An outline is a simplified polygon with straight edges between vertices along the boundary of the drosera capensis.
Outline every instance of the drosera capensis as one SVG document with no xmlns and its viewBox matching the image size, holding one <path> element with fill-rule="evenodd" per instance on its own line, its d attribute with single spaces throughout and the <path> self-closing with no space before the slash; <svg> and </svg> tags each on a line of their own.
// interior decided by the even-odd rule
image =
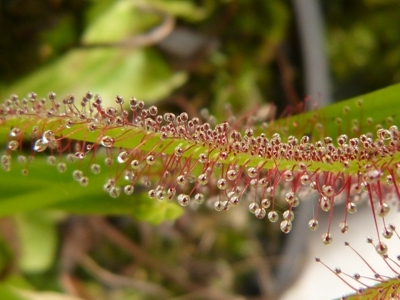
<svg viewBox="0 0 400 300">
<path fill-rule="evenodd" d="M 207 202 L 218 211 L 225 211 L 237 206 L 247 207 L 254 216 L 260 219 L 267 217 L 271 222 L 279 222 L 283 233 L 291 232 L 295 215 L 294 208 L 312 193 L 318 193 L 318 205 L 309 223 L 310 230 L 316 230 L 322 213 L 327 215 L 328 226 L 321 238 L 324 244 L 332 243 L 331 222 L 334 211 L 341 210 L 343 217 L 339 225 L 342 234 L 349 230 L 350 217 L 362 202 L 368 202 L 372 210 L 372 217 L 376 230 L 375 249 L 381 255 L 386 255 L 384 239 L 393 237 L 393 226 L 384 221 L 394 200 L 398 206 L 400 195 L 400 137 L 397 103 L 399 84 L 377 92 L 309 112 L 294 115 L 266 123 L 251 117 L 244 119 L 229 117 L 227 121 L 216 124 L 207 119 L 191 118 L 184 112 L 176 115 L 172 113 L 159 114 L 156 106 L 147 107 L 144 102 L 133 97 L 125 101 L 121 96 L 115 96 L 115 107 L 105 107 L 100 96 L 89 92 L 79 100 L 71 95 L 60 99 L 52 92 L 45 98 L 39 98 L 34 92 L 21 99 L 14 94 L 0 106 L 0 126 L 9 129 L 5 153 L 1 157 L 1 165 L 7 172 L 18 162 L 24 166 L 22 172 L 26 175 L 37 153 L 45 153 L 49 164 L 57 166 L 59 172 L 71 172 L 74 179 L 83 187 L 90 185 L 90 177 L 102 172 L 108 174 L 102 189 L 116 199 L 121 193 L 132 194 L 138 185 L 147 189 L 149 197 L 157 201 L 177 201 L 182 207 Z M 376 102 L 378 97 L 385 97 L 384 106 Z M 70 170 L 69 165 L 73 161 L 75 166 Z"/>
</svg>

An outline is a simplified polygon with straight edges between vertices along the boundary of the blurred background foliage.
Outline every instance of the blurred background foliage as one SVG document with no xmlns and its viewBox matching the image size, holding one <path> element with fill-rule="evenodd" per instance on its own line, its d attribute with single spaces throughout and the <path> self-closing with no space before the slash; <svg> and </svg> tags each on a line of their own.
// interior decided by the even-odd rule
<svg viewBox="0 0 400 300">
<path fill-rule="evenodd" d="M 14 92 L 22 97 L 32 90 L 42 97 L 52 90 L 61 98 L 71 93 L 78 97 L 90 90 L 112 103 L 116 93 L 126 97 L 135 96 L 149 103 L 157 103 L 162 111 L 186 111 L 191 115 L 212 113 L 220 120 L 227 117 L 226 110 L 242 115 L 259 105 L 276 104 L 279 114 L 289 105 L 297 105 L 307 96 L 304 84 L 304 69 L 295 12 L 291 1 L 199 0 L 2 0 L 0 5 L 0 97 L 4 99 Z M 286 237 L 282 237 L 278 228 L 265 221 L 255 220 L 243 209 L 218 214 L 206 208 L 195 211 L 189 209 L 175 221 L 170 221 L 183 213 L 178 208 L 168 207 L 168 211 L 160 215 L 156 208 L 141 198 L 139 207 L 126 202 L 116 209 L 108 198 L 96 212 L 114 217 L 85 216 L 97 199 L 107 195 L 80 194 L 77 186 L 77 192 L 87 205 L 73 209 L 64 203 L 52 207 L 45 201 L 41 205 L 49 208 L 0 219 L 0 262 L 0 299 L 169 299 L 274 299 L 288 287 L 298 268 L 284 281 L 277 282 L 274 278 L 279 266 Z M 400 2 L 393 0 L 318 1 L 325 26 L 326 52 L 329 64 L 333 98 L 338 100 L 368 92 L 400 81 L 400 13 Z M 5 193 L 0 196 L 12 214 L 41 206 L 15 206 L 4 200 L 16 196 Z M 51 197 L 52 191 L 43 189 L 35 197 Z M 29 201 L 31 195 L 19 192 L 18 199 Z M 135 218 L 117 215 L 124 211 Z M 44 184 L 38 180 L 30 182 L 35 185 Z M 73 210 L 81 215 L 66 214 Z"/>
</svg>

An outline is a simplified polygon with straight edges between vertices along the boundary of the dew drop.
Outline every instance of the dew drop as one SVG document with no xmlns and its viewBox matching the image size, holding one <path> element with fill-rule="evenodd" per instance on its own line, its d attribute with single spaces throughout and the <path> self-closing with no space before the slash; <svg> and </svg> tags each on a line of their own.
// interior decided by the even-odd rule
<svg viewBox="0 0 400 300">
<path fill-rule="evenodd" d="M 227 173 L 227 178 L 230 180 L 234 180 L 237 178 L 238 172 L 236 170 L 230 169 L 232 170 L 228 170 Z"/>
<path fill-rule="evenodd" d="M 255 178 L 257 176 L 258 172 L 257 168 L 253 167 L 249 167 L 251 168 L 248 168 L 247 173 L 250 178 Z"/>
<path fill-rule="evenodd" d="M 80 170 L 74 170 L 73 173 L 73 178 L 77 181 L 79 181 L 83 176 L 83 172 Z"/>
<path fill-rule="evenodd" d="M 239 197 L 236 195 L 235 195 L 231 197 L 230 196 L 229 200 L 232 205 L 237 206 L 239 203 Z"/>
<path fill-rule="evenodd" d="M 19 145 L 18 141 L 14 140 L 11 140 L 8 144 L 8 149 L 12 151 L 18 150 L 17 149 Z"/>
<path fill-rule="evenodd" d="M 340 222 L 339 225 L 339 227 L 342 233 L 346 233 L 348 231 L 349 227 L 347 223 L 345 222 Z"/>
<path fill-rule="evenodd" d="M 284 220 L 293 221 L 294 217 L 294 212 L 291 210 L 286 210 L 285 212 L 284 210 L 283 217 Z"/>
<path fill-rule="evenodd" d="M 155 161 L 155 157 L 152 155 L 148 155 L 146 158 L 146 163 L 149 165 L 153 165 Z"/>
<path fill-rule="evenodd" d="M 13 128 L 12 130 L 11 128 L 10 135 L 12 137 L 17 137 L 21 132 L 22 131 L 18 128 Z"/>
<path fill-rule="evenodd" d="M 154 198 L 156 197 L 156 191 L 153 189 L 152 189 L 148 191 L 148 194 L 149 198 L 153 199 Z"/>
<path fill-rule="evenodd" d="M 131 164 L 131 168 L 134 169 L 138 169 L 140 164 L 140 163 L 139 161 L 135 159 L 136 160 L 132 160 L 130 166 Z"/>
<path fill-rule="evenodd" d="M 271 204 L 271 201 L 267 198 L 263 198 L 260 203 L 263 208 L 269 208 Z"/>
<path fill-rule="evenodd" d="M 42 142 L 46 144 L 54 140 L 55 138 L 53 131 L 49 130 L 48 130 L 44 131 L 44 132 L 42 136 Z"/>
<path fill-rule="evenodd" d="M 214 203 L 214 207 L 216 211 L 221 211 L 223 208 L 222 203 L 219 201 L 218 201 Z"/>
<path fill-rule="evenodd" d="M 106 166 L 112 166 L 113 164 L 113 159 L 109 157 L 105 158 L 104 162 Z"/>
<path fill-rule="evenodd" d="M 250 186 L 253 188 L 257 188 L 258 183 L 258 179 L 251 179 L 250 182 Z"/>
<path fill-rule="evenodd" d="M 383 255 L 387 254 L 388 250 L 388 248 L 386 244 L 382 242 L 378 242 L 375 247 L 377 253 L 381 255 Z"/>
<path fill-rule="evenodd" d="M 268 214 L 268 218 L 270 222 L 274 222 L 278 221 L 279 217 L 278 213 L 275 211 L 270 211 Z"/>
<path fill-rule="evenodd" d="M 60 173 L 64 173 L 66 171 L 67 167 L 65 163 L 61 162 L 59 164 L 58 162 L 57 168 Z"/>
<path fill-rule="evenodd" d="M 93 122 L 89 123 L 87 126 L 88 130 L 92 132 L 97 130 L 98 126 L 97 123 Z"/>
<path fill-rule="evenodd" d="M 249 211 L 254 214 L 256 210 L 257 208 L 258 210 L 259 206 L 257 203 L 253 202 L 249 204 Z"/>
<path fill-rule="evenodd" d="M 332 186 L 330 185 L 323 185 L 322 188 L 322 192 L 326 197 L 330 197 L 334 195 L 334 190 Z"/>
<path fill-rule="evenodd" d="M 290 170 L 286 170 L 283 175 L 284 179 L 288 182 L 292 181 L 294 176 L 293 177 L 293 172 Z"/>
<path fill-rule="evenodd" d="M 43 152 L 47 147 L 47 143 L 45 143 L 40 139 L 38 139 L 35 143 L 34 148 L 33 146 L 33 150 L 39 152 Z"/>
<path fill-rule="evenodd" d="M 177 184 L 181 185 L 185 185 L 187 182 L 186 177 L 183 175 L 179 175 L 176 179 Z"/>
<path fill-rule="evenodd" d="M 292 203 L 292 205 L 291 203 L 292 207 L 297 207 L 300 203 L 299 197 L 295 196 L 295 198 Z"/>
<path fill-rule="evenodd" d="M 119 163 L 123 163 L 127 162 L 130 156 L 128 152 L 127 151 L 124 151 L 120 152 L 117 158 L 117 159 Z"/>
<path fill-rule="evenodd" d="M 11 156 L 9 155 L 3 155 L 1 158 L 1 162 L 4 166 L 4 164 L 9 164 L 11 161 Z"/>
<path fill-rule="evenodd" d="M 88 185 L 89 181 L 88 177 L 84 176 L 79 180 L 80 185 L 86 187 Z"/>
<path fill-rule="evenodd" d="M 285 200 L 290 204 L 292 204 L 294 202 L 295 198 L 295 193 L 292 191 L 288 192 L 287 192 L 285 196 Z"/>
<path fill-rule="evenodd" d="M 173 199 L 176 193 L 176 189 L 171 187 L 169 189 L 168 187 L 167 193 L 168 197 L 170 200 Z"/>
<path fill-rule="evenodd" d="M 120 194 L 120 188 L 118 187 L 112 186 L 109 192 L 110 196 L 114 198 L 117 198 Z"/>
<path fill-rule="evenodd" d="M 280 224 L 280 228 L 282 232 L 286 234 L 290 232 L 292 228 L 292 222 L 289 220 L 283 220 Z"/>
<path fill-rule="evenodd" d="M 331 208 L 332 207 L 331 202 L 329 198 L 323 196 L 320 201 L 320 206 L 321 210 L 326 211 L 324 212 L 328 212 Z"/>
<path fill-rule="evenodd" d="M 325 233 L 321 236 L 322 240 L 325 245 L 330 245 L 328 244 L 332 243 L 333 239 L 332 235 L 328 232 L 326 233 Z"/>
<path fill-rule="evenodd" d="M 308 174 L 303 174 L 302 176 L 301 174 L 300 181 L 303 186 L 304 185 L 309 185 L 311 181 Z"/>
<path fill-rule="evenodd" d="M 382 128 L 377 130 L 377 135 L 379 139 L 384 140 L 390 140 L 392 137 L 391 131 L 386 129 L 385 129 Z"/>
<path fill-rule="evenodd" d="M 353 213 L 357 212 L 357 205 L 353 202 L 349 202 L 347 205 L 347 210 L 349 213 Z"/>
<path fill-rule="evenodd" d="M 207 162 L 207 155 L 204 153 L 200 153 L 199 156 L 198 160 L 199 162 L 204 164 L 205 163 Z"/>
<path fill-rule="evenodd" d="M 99 174 L 101 170 L 101 166 L 98 164 L 93 164 L 90 166 L 92 173 L 97 174 Z"/>
<path fill-rule="evenodd" d="M 384 238 L 389 239 L 393 236 L 393 232 L 392 229 L 388 228 L 386 228 L 382 231 L 382 236 L 383 234 Z"/>
<path fill-rule="evenodd" d="M 177 146 L 174 150 L 174 153 L 176 157 L 181 157 L 183 153 L 183 149 L 181 147 Z"/>
<path fill-rule="evenodd" d="M 221 178 L 217 181 L 217 185 L 218 189 L 223 190 L 225 190 L 227 188 L 227 184 L 226 179 L 222 178 Z"/>
<path fill-rule="evenodd" d="M 318 220 L 314 219 L 311 219 L 308 224 L 309 229 L 313 231 L 314 231 L 318 228 L 319 224 Z"/>
<path fill-rule="evenodd" d="M 223 151 L 221 153 L 220 151 L 219 158 L 222 160 L 226 160 L 228 156 L 228 153 Z"/>
<path fill-rule="evenodd" d="M 256 209 L 254 213 L 255 216 L 259 219 L 261 219 L 265 217 L 266 215 L 266 210 L 264 208 L 260 207 Z"/>
<path fill-rule="evenodd" d="M 53 155 L 51 155 L 47 157 L 47 163 L 50 165 L 55 165 L 56 163 L 56 157 Z"/>
<path fill-rule="evenodd" d="M 68 129 L 73 127 L 74 123 L 71 119 L 70 119 L 66 121 L 65 125 L 66 129 L 67 127 Z"/>
<path fill-rule="evenodd" d="M 82 160 L 86 157 L 86 153 L 79 151 L 75 153 L 75 157 L 81 160 Z"/>
<path fill-rule="evenodd" d="M 27 159 L 26 156 L 22 155 L 19 155 L 18 158 L 18 162 L 22 164 L 26 163 Z"/>
<path fill-rule="evenodd" d="M 72 163 L 75 161 L 75 156 L 74 155 L 70 153 L 70 155 L 69 153 L 66 157 L 67 162 Z"/>
<path fill-rule="evenodd" d="M 384 217 L 390 212 L 390 207 L 387 203 L 383 203 L 378 207 L 377 212 L 379 216 Z"/>
<path fill-rule="evenodd" d="M 124 188 L 124 193 L 127 195 L 131 195 L 134 191 L 134 186 L 132 185 L 126 185 Z"/>
<path fill-rule="evenodd" d="M 227 211 L 231 207 L 231 203 L 228 201 L 223 201 L 221 204 L 223 208 L 223 210 Z"/>
<path fill-rule="evenodd" d="M 393 184 L 393 180 L 392 175 L 387 175 L 386 178 L 386 183 L 389 185 Z"/>
<path fill-rule="evenodd" d="M 200 193 L 196 193 L 198 194 L 195 194 L 194 199 L 197 204 L 202 204 L 204 201 L 204 194 Z"/>
<path fill-rule="evenodd" d="M 204 173 L 202 174 L 200 174 L 198 178 L 198 180 L 199 184 L 204 185 L 206 185 L 208 182 L 208 175 Z"/>
<path fill-rule="evenodd" d="M 164 194 L 165 194 L 164 190 L 160 189 L 156 191 L 156 196 L 159 201 L 162 201 L 164 198 Z"/>
<path fill-rule="evenodd" d="M 109 148 L 113 146 L 115 141 L 114 140 L 112 137 L 108 136 L 103 136 L 101 139 L 101 145 L 107 148 Z"/>
<path fill-rule="evenodd" d="M 103 190 L 107 192 L 111 192 L 110 191 L 114 183 L 113 180 L 108 180 L 103 186 Z"/>
</svg>

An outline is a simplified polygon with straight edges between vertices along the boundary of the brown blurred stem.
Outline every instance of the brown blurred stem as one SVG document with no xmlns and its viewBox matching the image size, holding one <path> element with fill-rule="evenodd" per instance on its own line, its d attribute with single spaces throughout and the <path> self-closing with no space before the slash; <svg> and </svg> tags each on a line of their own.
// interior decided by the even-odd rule
<svg viewBox="0 0 400 300">
<path fill-rule="evenodd" d="M 139 280 L 124 276 L 115 274 L 103 268 L 96 263 L 92 258 L 87 255 L 84 255 L 81 260 L 80 263 L 86 270 L 94 276 L 100 281 L 109 286 L 116 287 L 130 287 L 136 290 L 155 297 L 161 297 L 164 299 L 170 297 L 169 293 L 166 289 L 161 286 L 147 281 Z"/>
<path fill-rule="evenodd" d="M 204 298 L 209 299 L 222 300 L 235 299 L 228 293 L 223 295 L 218 292 L 212 290 L 198 285 L 186 279 L 186 273 L 176 269 L 174 269 L 166 265 L 162 262 L 150 256 L 143 250 L 114 227 L 111 225 L 102 217 L 93 216 L 89 218 L 89 224 L 96 230 L 114 244 L 118 246 L 128 254 L 135 258 L 137 262 L 143 264 L 161 274 L 178 285 L 184 290 L 192 294 L 200 295 Z"/>
</svg>

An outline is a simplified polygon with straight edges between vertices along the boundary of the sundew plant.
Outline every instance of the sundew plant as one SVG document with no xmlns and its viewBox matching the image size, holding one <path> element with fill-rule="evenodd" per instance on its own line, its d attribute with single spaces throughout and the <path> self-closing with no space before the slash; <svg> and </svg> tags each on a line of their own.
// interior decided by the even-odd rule
<svg viewBox="0 0 400 300">
<path fill-rule="evenodd" d="M 56 173 L 65 173 L 76 181 L 76 189 L 83 189 L 95 184 L 91 180 L 101 176 L 104 183 L 95 187 L 110 195 L 117 204 L 120 194 L 133 195 L 137 187 L 146 190 L 150 201 L 166 203 L 176 202 L 183 207 L 207 205 L 222 213 L 234 209 L 247 209 L 256 218 L 278 223 L 281 231 L 287 234 L 292 230 L 296 207 L 313 193 L 318 194 L 318 203 L 309 223 L 310 231 L 318 228 L 320 218 L 328 218 L 328 225 L 320 241 L 328 246 L 334 241 L 330 226 L 339 226 L 342 234 L 351 229 L 351 216 L 364 201 L 371 207 L 371 220 L 377 229 L 373 237 L 367 238 L 393 274 L 372 274 L 380 285 L 370 288 L 362 284 L 361 274 L 354 277 L 356 284 L 351 283 L 349 278 L 342 279 L 359 294 L 377 298 L 396 298 L 399 294 L 399 266 L 395 258 L 389 256 L 385 239 L 399 238 L 395 225 L 386 222 L 385 218 L 393 205 L 398 206 L 399 197 L 400 135 L 397 125 L 397 85 L 360 97 L 309 112 L 286 117 L 266 123 L 250 117 L 238 118 L 229 114 L 224 122 L 214 124 L 211 116 L 205 119 L 191 118 L 184 112 L 177 115 L 170 113 L 159 114 L 156 105 L 146 106 L 144 102 L 133 97 L 126 100 L 121 96 L 115 96 L 115 107 L 103 107 L 101 96 L 89 92 L 80 99 L 70 95 L 59 99 L 54 93 L 49 93 L 46 99 L 31 93 L 26 97 L 10 96 L 0 108 L 2 136 L 7 145 L 0 162 L 5 173 L 15 169 L 22 173 L 19 181 L 29 181 L 31 176 L 40 176 L 41 168 Z M 342 223 L 333 225 L 330 221 L 334 213 L 342 213 Z M 6 200 L 3 215 L 11 212 Z M 29 203 L 31 208 L 45 203 Z M 335 269 L 336 276 L 342 276 L 340 269 Z M 73 208 L 76 199 L 66 205 Z M 61 201 L 53 198 L 44 201 Z"/>
</svg>

